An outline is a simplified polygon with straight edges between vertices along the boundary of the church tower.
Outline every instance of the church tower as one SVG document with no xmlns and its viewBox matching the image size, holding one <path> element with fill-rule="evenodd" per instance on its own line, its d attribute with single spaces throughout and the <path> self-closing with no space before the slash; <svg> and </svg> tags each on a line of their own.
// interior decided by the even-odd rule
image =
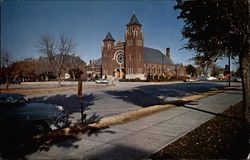
<svg viewBox="0 0 250 160">
<path fill-rule="evenodd" d="M 113 70 L 111 63 L 112 65 L 112 59 L 114 52 L 114 43 L 115 41 L 110 32 L 108 32 L 104 40 L 103 39 L 102 52 L 102 75 L 104 79 L 104 77 L 108 77 L 112 76 Z"/>
<path fill-rule="evenodd" d="M 134 79 L 136 78 L 145 79 L 144 74 L 143 68 L 144 64 L 144 42 L 143 33 L 141 29 L 142 26 L 135 15 L 134 13 L 127 25 L 127 30 L 125 34 L 125 58 L 126 78 L 129 79 Z"/>
</svg>

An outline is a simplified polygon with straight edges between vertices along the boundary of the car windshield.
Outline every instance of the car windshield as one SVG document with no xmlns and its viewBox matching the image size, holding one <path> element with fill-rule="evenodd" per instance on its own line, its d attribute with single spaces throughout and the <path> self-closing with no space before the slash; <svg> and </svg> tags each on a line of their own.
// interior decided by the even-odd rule
<svg viewBox="0 0 250 160">
<path fill-rule="evenodd" d="M 28 102 L 28 100 L 25 96 L 18 94 L 0 94 L 0 103 L 10 103 L 12 104 L 17 103 Z"/>
</svg>

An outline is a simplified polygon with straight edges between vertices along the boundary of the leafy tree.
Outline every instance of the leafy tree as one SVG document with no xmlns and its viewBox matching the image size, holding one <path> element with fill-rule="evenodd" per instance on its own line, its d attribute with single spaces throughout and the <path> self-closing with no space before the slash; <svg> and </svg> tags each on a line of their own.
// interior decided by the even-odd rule
<svg viewBox="0 0 250 160">
<path fill-rule="evenodd" d="M 77 79 L 79 80 L 80 79 L 82 74 L 83 74 L 83 71 L 78 68 L 72 68 L 74 69 L 70 69 L 69 72 L 70 76 L 75 78 L 74 79 L 74 80 Z"/>
<path fill-rule="evenodd" d="M 211 75 L 215 77 L 217 77 L 222 71 L 222 69 L 215 64 L 212 64 L 211 67 Z"/>
<path fill-rule="evenodd" d="M 191 64 L 189 64 L 185 67 L 186 69 L 187 74 L 191 75 L 192 76 L 196 76 L 197 74 L 197 69 Z"/>
<path fill-rule="evenodd" d="M 196 51 L 196 57 L 202 57 L 203 62 L 215 61 L 220 58 L 225 57 L 229 57 L 233 58 L 238 56 L 239 58 L 240 67 L 242 79 L 243 95 L 243 100 L 245 111 L 245 117 L 248 123 L 250 123 L 250 62 L 250 58 L 249 45 L 250 41 L 249 36 L 249 2 L 246 0 L 195 0 L 177 0 L 177 5 L 173 8 L 181 10 L 178 18 L 183 19 L 185 24 L 182 31 L 182 35 L 189 40 L 188 41 L 184 48 Z"/>
<path fill-rule="evenodd" d="M 235 73 L 235 76 L 240 77 L 241 77 L 240 67 L 238 67 Z"/>
<path fill-rule="evenodd" d="M 199 55 L 200 56 L 196 55 L 198 56 L 192 58 L 191 60 L 193 60 L 195 65 L 197 66 L 197 73 L 200 75 L 205 75 L 203 76 L 207 75 L 208 70 L 210 65 L 211 65 L 212 61 L 209 61 L 211 60 L 207 58 L 207 57 Z"/>
<path fill-rule="evenodd" d="M 79 56 L 75 56 L 74 54 L 71 55 L 67 55 L 65 59 L 65 68 L 68 68 L 71 76 L 74 80 L 77 79 L 81 78 L 78 76 L 80 75 L 74 75 L 77 74 L 81 73 L 79 71 L 81 70 L 82 75 L 84 72 L 84 71 L 80 69 L 84 68 L 84 66 L 85 62 L 82 60 L 81 59 Z M 78 72 L 75 72 L 76 71 Z"/>
</svg>

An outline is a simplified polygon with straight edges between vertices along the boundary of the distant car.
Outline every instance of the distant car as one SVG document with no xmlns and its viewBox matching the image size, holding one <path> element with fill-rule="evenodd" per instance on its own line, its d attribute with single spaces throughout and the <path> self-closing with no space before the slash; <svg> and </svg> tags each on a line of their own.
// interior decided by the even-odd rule
<svg viewBox="0 0 250 160">
<path fill-rule="evenodd" d="M 19 80 L 15 80 L 10 83 L 14 84 L 21 84 L 21 81 Z"/>
<path fill-rule="evenodd" d="M 108 83 L 108 81 L 104 79 L 97 79 L 95 82 L 98 84 L 104 84 Z"/>
<path fill-rule="evenodd" d="M 0 130 L 21 131 L 29 131 L 30 134 L 35 135 L 47 132 L 49 131 L 67 126 L 69 124 L 68 115 L 64 110 L 62 106 L 50 104 L 42 103 L 30 103 L 27 97 L 20 94 L 4 93 L 0 95 Z"/>
<path fill-rule="evenodd" d="M 207 81 L 207 78 L 205 77 L 199 77 L 200 81 Z"/>
<path fill-rule="evenodd" d="M 201 79 L 194 77 L 189 77 L 191 78 L 187 78 L 182 81 L 186 82 L 190 82 L 199 81 Z"/>
<path fill-rule="evenodd" d="M 208 77 L 207 80 L 212 81 L 218 80 L 218 78 L 214 77 Z"/>
<path fill-rule="evenodd" d="M 237 82 L 241 82 L 242 81 L 241 78 L 232 76 L 231 78 L 230 76 L 231 80 L 232 81 Z"/>
</svg>

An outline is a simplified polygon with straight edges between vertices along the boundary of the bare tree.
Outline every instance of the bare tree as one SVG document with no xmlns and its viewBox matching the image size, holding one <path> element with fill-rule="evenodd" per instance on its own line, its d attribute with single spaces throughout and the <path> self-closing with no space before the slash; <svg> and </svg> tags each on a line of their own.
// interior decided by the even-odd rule
<svg viewBox="0 0 250 160">
<path fill-rule="evenodd" d="M 6 89 L 10 88 L 9 87 L 10 75 L 10 68 L 9 68 L 12 62 L 12 57 L 11 53 L 3 49 L 0 52 L 1 61 L 0 65 L 1 63 L 1 73 L 3 78 L 5 75 L 6 80 L 5 78 L 6 82 Z"/>
<path fill-rule="evenodd" d="M 63 35 L 60 36 L 58 42 L 57 40 L 57 44 L 53 35 L 51 35 L 45 34 L 47 35 L 42 35 L 38 43 L 38 45 L 39 51 L 47 56 L 51 65 L 53 72 L 57 75 L 58 83 L 59 87 L 61 87 L 61 76 L 63 69 L 65 61 L 66 56 L 72 53 L 74 48 L 76 47 L 76 44 L 73 38 Z"/>
</svg>

